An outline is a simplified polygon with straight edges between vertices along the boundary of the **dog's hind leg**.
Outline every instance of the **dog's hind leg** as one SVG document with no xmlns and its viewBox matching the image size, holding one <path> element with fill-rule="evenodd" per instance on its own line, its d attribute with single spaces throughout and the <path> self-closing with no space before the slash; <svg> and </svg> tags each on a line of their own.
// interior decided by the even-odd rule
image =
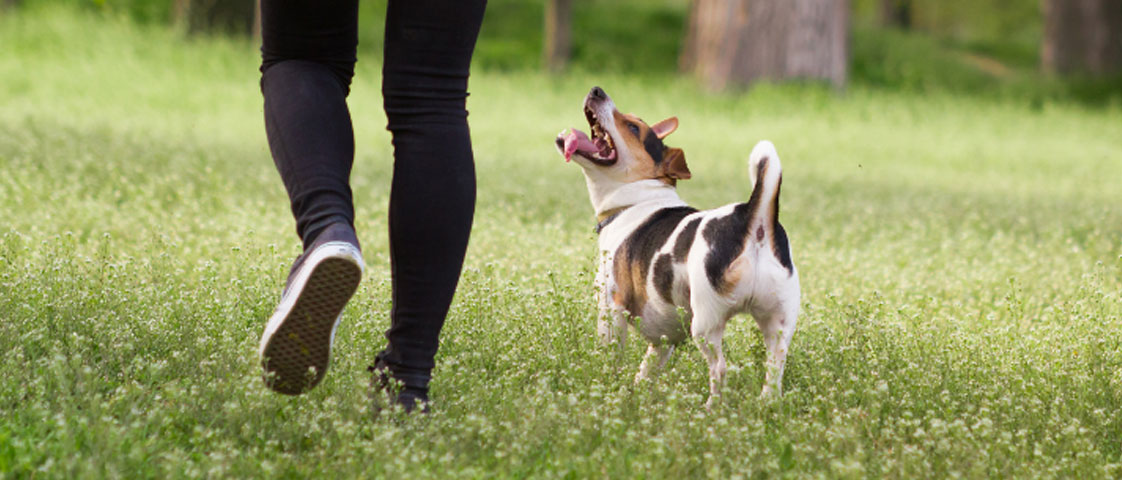
<svg viewBox="0 0 1122 480">
<path fill-rule="evenodd" d="M 724 378 L 727 367 L 723 349 L 723 337 L 725 329 L 725 320 L 712 322 L 709 329 L 704 331 L 698 331 L 696 327 L 698 318 L 695 314 L 695 328 L 693 335 L 699 349 L 705 357 L 709 364 L 710 388 L 710 395 L 705 405 L 706 409 L 710 409 L 715 405 L 720 402 L 722 389 L 724 385 Z"/>
<path fill-rule="evenodd" d="M 767 352 L 765 381 L 760 397 L 778 397 L 782 395 L 782 380 L 789 346 L 795 330 L 798 308 L 797 299 L 793 305 L 786 301 L 777 311 L 762 315 L 757 320 L 763 334 L 763 339 Z"/>
<path fill-rule="evenodd" d="M 657 344 L 650 344 L 642 361 L 638 372 L 635 378 L 635 383 L 637 384 L 650 377 L 651 373 L 657 373 L 663 369 L 674 349 L 674 345 Z"/>
</svg>

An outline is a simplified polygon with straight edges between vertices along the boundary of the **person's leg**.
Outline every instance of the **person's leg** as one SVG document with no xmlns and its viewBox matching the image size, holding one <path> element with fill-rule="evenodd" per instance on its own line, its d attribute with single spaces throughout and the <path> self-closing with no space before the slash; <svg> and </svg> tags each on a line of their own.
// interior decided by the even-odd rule
<svg viewBox="0 0 1122 480">
<path fill-rule="evenodd" d="M 487 2 L 476 0 L 449 2 L 426 0 L 390 0 L 388 4 L 384 48 L 383 85 L 384 105 L 393 139 L 395 161 L 389 212 L 393 291 L 391 325 L 386 334 L 389 344 L 378 356 L 377 368 L 384 368 L 407 389 L 401 394 L 409 399 L 425 400 L 439 335 L 460 276 L 473 218 L 475 198 L 475 171 L 465 105 L 470 62 Z"/>
<path fill-rule="evenodd" d="M 361 282 L 363 263 L 353 228 L 353 209 L 349 178 L 354 152 L 353 132 L 346 101 L 354 66 L 357 41 L 357 0 L 333 0 L 325 3 L 306 0 L 266 0 L 262 2 L 262 79 L 266 132 L 274 161 L 287 190 L 305 251 L 293 265 L 280 303 L 267 323 L 259 347 L 266 384 L 277 392 L 298 395 L 318 384 L 328 369 L 335 332 L 343 309 Z"/>
<path fill-rule="evenodd" d="M 334 0 L 327 2 L 300 0 L 263 0 L 262 5 L 262 80 L 266 131 L 273 158 L 290 198 L 292 211 L 297 221 L 297 231 L 307 248 L 320 232 L 332 223 L 343 222 L 353 226 L 354 210 L 349 180 L 354 154 L 353 130 L 346 101 L 356 59 L 358 0 Z"/>
</svg>

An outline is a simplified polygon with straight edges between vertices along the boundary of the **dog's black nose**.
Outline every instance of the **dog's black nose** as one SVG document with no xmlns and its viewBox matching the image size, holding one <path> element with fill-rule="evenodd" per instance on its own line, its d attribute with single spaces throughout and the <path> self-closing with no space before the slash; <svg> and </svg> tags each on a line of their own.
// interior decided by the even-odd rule
<svg viewBox="0 0 1122 480">
<path fill-rule="evenodd" d="M 589 93 L 590 97 L 601 100 L 606 98 L 607 96 L 603 89 L 598 86 L 594 86 Z"/>
</svg>

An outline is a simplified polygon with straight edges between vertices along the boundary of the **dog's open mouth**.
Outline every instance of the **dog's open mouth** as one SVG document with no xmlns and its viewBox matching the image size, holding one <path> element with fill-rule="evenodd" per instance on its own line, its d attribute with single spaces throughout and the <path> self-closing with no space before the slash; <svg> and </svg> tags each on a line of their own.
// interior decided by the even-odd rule
<svg viewBox="0 0 1122 480">
<path fill-rule="evenodd" d="M 586 106 L 584 112 L 590 126 L 591 138 L 583 132 L 574 128 L 567 133 L 558 138 L 558 142 L 562 149 L 567 162 L 573 154 L 578 154 L 596 163 L 603 165 L 610 165 L 616 161 L 617 153 L 611 137 L 601 125 L 596 113 L 590 108 Z"/>
</svg>

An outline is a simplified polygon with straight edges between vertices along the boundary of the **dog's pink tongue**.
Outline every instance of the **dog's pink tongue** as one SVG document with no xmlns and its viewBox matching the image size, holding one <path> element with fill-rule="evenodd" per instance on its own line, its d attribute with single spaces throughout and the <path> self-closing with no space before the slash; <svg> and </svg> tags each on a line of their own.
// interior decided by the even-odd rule
<svg viewBox="0 0 1122 480">
<path fill-rule="evenodd" d="M 586 134 L 577 129 L 573 128 L 564 140 L 564 154 L 566 161 L 570 161 L 572 154 L 578 151 L 585 152 L 596 152 L 599 150 Z"/>
</svg>

